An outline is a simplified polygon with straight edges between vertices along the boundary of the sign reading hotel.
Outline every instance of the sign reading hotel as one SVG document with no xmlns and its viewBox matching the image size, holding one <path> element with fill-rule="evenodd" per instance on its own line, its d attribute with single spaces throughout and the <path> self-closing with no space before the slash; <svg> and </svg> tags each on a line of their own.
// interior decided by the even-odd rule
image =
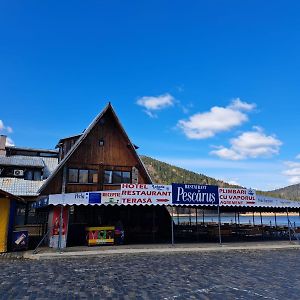
<svg viewBox="0 0 300 300">
<path fill-rule="evenodd" d="M 255 206 L 256 202 L 256 194 L 255 190 L 242 188 L 219 188 L 219 196 L 220 206 Z"/>
<path fill-rule="evenodd" d="M 121 184 L 121 191 L 120 204 L 127 205 L 168 205 L 172 204 L 172 185 L 143 184 L 129 184 Z"/>
<path fill-rule="evenodd" d="M 172 203 L 176 205 L 218 205 L 219 201 L 218 190 L 218 186 L 207 185 L 189 184 L 172 184 Z"/>
</svg>

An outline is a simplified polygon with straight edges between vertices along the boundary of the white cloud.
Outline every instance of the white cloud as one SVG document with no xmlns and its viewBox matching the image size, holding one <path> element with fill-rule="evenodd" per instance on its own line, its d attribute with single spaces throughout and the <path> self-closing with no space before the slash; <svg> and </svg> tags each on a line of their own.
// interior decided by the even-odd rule
<svg viewBox="0 0 300 300">
<path fill-rule="evenodd" d="M 279 153 L 279 149 L 282 144 L 282 142 L 274 136 L 269 135 L 269 136 L 264 133 L 261 128 L 255 126 L 253 131 L 244 132 L 236 138 L 230 140 L 231 147 L 227 148 L 223 146 L 217 147 L 220 149 L 209 152 L 212 154 L 220 157 L 220 158 L 232 160 L 240 160 L 249 158 L 266 157 L 270 157 L 274 155 Z"/>
<path fill-rule="evenodd" d="M 237 110 L 242 110 L 249 111 L 253 110 L 256 106 L 256 104 L 254 103 L 249 103 L 241 101 L 240 98 L 234 98 L 229 106 L 229 108 L 231 108 Z"/>
<path fill-rule="evenodd" d="M 285 164 L 287 168 L 283 173 L 283 175 L 287 176 L 290 184 L 295 184 L 300 183 L 300 164 L 299 162 L 287 161 L 286 160 Z"/>
<path fill-rule="evenodd" d="M 0 122 L 0 131 L 11 133 L 13 132 L 13 129 L 9 126 L 5 126 L 3 121 L 1 119 Z"/>
<path fill-rule="evenodd" d="M 6 146 L 14 146 L 15 145 L 12 139 L 8 137 L 7 136 L 6 142 Z"/>
<path fill-rule="evenodd" d="M 223 107 L 215 106 L 211 108 L 209 112 L 198 113 L 193 115 L 187 120 L 179 120 L 177 125 L 184 133 L 188 138 L 193 139 L 204 139 L 212 137 L 216 135 L 217 133 L 227 131 L 235 127 L 239 126 L 248 120 L 248 116 L 242 111 L 249 111 L 254 110 L 255 104 L 251 104 L 243 102 L 238 98 L 233 100 L 227 107 Z"/>
<path fill-rule="evenodd" d="M 0 134 L 2 133 L 6 134 L 8 133 L 12 133 L 13 131 L 13 129 L 9 126 L 5 126 L 3 121 L 1 119 L 0 121 Z M 14 146 L 14 142 L 10 139 L 12 138 L 7 137 L 6 142 L 6 146 Z"/>
<path fill-rule="evenodd" d="M 157 96 L 144 96 L 138 99 L 136 103 L 141 106 L 145 108 L 145 112 L 151 117 L 155 117 L 156 116 L 154 112 L 157 111 L 161 110 L 168 107 L 173 106 L 175 102 L 175 98 L 171 95 L 168 93 Z"/>
<path fill-rule="evenodd" d="M 296 157 L 296 159 L 300 159 L 300 152 Z"/>
</svg>

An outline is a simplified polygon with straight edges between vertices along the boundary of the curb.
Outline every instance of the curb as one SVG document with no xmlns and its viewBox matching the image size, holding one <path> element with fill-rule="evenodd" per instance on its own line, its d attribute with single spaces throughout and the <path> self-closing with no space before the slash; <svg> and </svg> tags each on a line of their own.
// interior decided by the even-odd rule
<svg viewBox="0 0 300 300">
<path fill-rule="evenodd" d="M 171 254 L 182 253 L 199 252 L 197 253 L 206 252 L 217 252 L 240 251 L 250 251 L 273 250 L 277 250 L 296 249 L 300 250 L 300 245 L 291 244 L 289 245 L 274 245 L 244 246 L 236 247 L 224 245 L 217 247 L 196 248 L 198 247 L 190 248 L 160 248 L 128 249 L 97 250 L 85 251 L 72 252 L 52 253 L 44 253 L 40 254 L 24 253 L 23 258 L 27 259 L 36 260 L 63 259 L 76 258 L 81 258 L 101 256 L 112 255 L 134 255 L 151 253 L 152 254 Z"/>
<path fill-rule="evenodd" d="M 24 258 L 24 253 L 22 252 L 6 252 L 4 253 L 0 253 L 0 260 L 3 259 L 24 259 L 25 257 Z"/>
</svg>

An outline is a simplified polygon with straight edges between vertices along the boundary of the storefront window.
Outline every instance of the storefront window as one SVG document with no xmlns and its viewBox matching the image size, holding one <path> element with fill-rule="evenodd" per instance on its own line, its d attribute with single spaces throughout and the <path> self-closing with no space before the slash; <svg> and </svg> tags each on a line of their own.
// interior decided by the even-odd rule
<svg viewBox="0 0 300 300">
<path fill-rule="evenodd" d="M 15 225 L 24 225 L 25 223 L 25 214 L 26 208 L 24 204 L 18 204 L 17 206 L 15 218 Z"/>
</svg>

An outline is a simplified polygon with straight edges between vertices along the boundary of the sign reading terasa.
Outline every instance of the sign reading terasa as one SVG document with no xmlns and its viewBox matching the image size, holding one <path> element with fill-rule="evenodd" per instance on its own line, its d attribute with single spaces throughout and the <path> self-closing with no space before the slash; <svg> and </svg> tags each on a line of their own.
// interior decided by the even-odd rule
<svg viewBox="0 0 300 300">
<path fill-rule="evenodd" d="M 171 204 L 172 200 L 172 185 L 143 184 L 121 184 L 121 191 L 120 204 L 125 205 L 167 205 Z"/>
<path fill-rule="evenodd" d="M 172 184 L 172 204 L 185 205 L 218 205 L 219 201 L 218 190 L 218 186 L 207 185 L 189 184 Z"/>
<path fill-rule="evenodd" d="M 239 188 L 219 188 L 219 193 L 220 205 L 223 206 L 254 206 L 256 203 L 256 193 L 255 191 L 251 189 Z"/>
</svg>

